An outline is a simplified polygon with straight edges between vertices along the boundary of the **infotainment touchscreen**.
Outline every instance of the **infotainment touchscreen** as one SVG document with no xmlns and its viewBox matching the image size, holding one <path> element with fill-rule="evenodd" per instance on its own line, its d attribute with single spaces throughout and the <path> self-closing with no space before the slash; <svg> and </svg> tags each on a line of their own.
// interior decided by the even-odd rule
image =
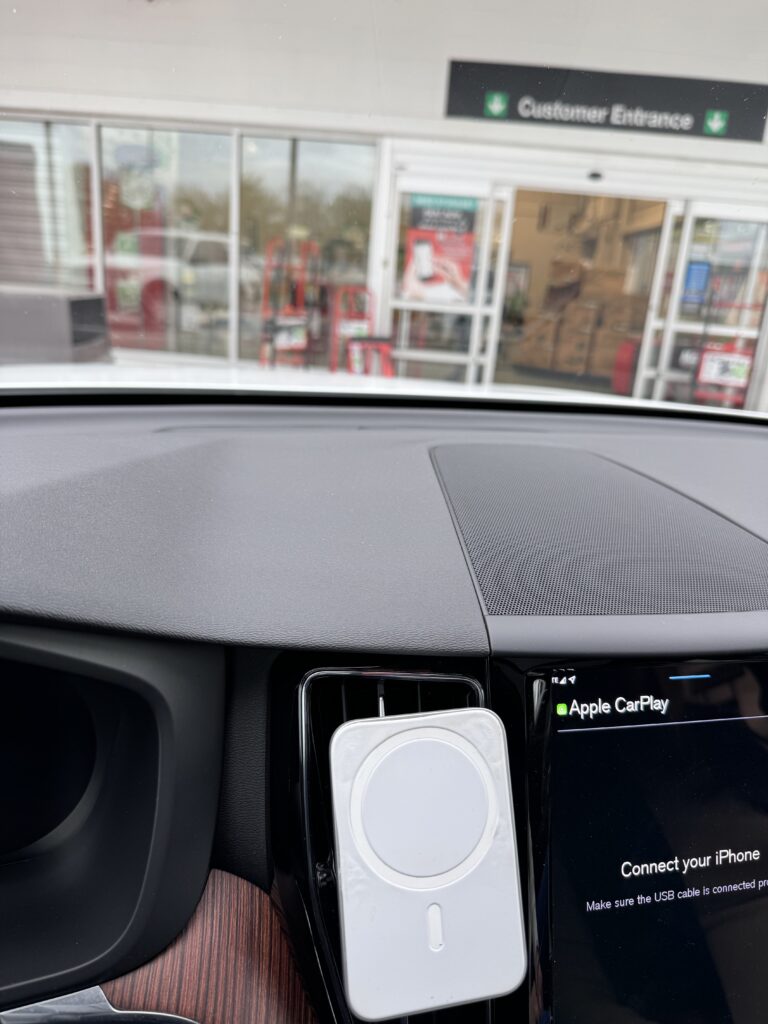
<svg viewBox="0 0 768 1024">
<path fill-rule="evenodd" d="M 766 664 L 690 663 L 681 665 L 602 667 L 552 671 L 542 685 L 550 700 L 551 807 L 549 868 L 553 1011 L 556 1024 L 751 1024 L 768 1020 L 768 668 Z"/>
</svg>

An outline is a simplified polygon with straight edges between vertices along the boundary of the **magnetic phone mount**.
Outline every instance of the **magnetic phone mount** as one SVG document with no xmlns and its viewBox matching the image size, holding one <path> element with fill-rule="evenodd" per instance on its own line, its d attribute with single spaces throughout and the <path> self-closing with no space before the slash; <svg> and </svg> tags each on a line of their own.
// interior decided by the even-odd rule
<svg viewBox="0 0 768 1024">
<path fill-rule="evenodd" d="M 376 1020 L 495 997 L 515 989 L 523 980 L 526 964 L 522 909 L 505 733 L 498 716 L 484 708 L 467 709 L 351 721 L 336 729 L 331 742 L 331 766 L 345 990 L 350 1007 L 361 1019 Z"/>
</svg>

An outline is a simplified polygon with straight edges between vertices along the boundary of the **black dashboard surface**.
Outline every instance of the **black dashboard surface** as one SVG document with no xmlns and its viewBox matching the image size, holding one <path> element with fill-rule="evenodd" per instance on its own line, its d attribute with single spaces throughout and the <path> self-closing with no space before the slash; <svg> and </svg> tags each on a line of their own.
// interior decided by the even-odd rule
<svg viewBox="0 0 768 1024">
<path fill-rule="evenodd" d="M 768 628 L 768 587 L 754 565 L 768 556 L 768 433 L 762 425 L 659 417 L 556 412 L 278 406 L 186 406 L 5 409 L 0 414 L 2 524 L 0 528 L 0 615 L 235 644 L 387 653 L 483 655 L 493 648 L 549 654 L 649 650 L 669 653 L 764 649 Z M 574 467 L 589 452 L 661 486 L 677 516 L 694 509 L 696 530 L 733 528 L 752 574 L 749 605 L 734 603 L 738 566 L 721 601 L 702 608 L 663 606 L 657 614 L 609 614 L 585 587 L 583 606 L 571 600 L 566 614 L 488 615 L 432 461 L 435 449 L 445 445 L 525 446 L 529 454 L 537 448 L 576 452 Z M 581 513 L 600 518 L 605 496 L 588 489 L 578 497 Z M 542 544 L 537 558 L 551 560 L 554 577 L 563 551 Z M 573 473 L 558 494 L 565 522 Z M 616 564 L 629 583 L 642 565 Z M 695 558 L 698 534 L 692 530 L 685 558 Z M 522 488 L 511 467 L 507 487 Z M 713 541 L 702 534 L 702 549 Z"/>
</svg>

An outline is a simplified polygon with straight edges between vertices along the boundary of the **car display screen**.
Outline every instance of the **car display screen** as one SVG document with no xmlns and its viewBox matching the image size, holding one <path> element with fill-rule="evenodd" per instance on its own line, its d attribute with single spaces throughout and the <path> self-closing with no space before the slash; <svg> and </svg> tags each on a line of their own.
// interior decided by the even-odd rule
<svg viewBox="0 0 768 1024">
<path fill-rule="evenodd" d="M 550 872 L 553 1011 L 556 1024 L 755 1024 L 768 1016 L 768 665 L 722 663 L 556 670 L 551 676 L 551 847 Z"/>
</svg>

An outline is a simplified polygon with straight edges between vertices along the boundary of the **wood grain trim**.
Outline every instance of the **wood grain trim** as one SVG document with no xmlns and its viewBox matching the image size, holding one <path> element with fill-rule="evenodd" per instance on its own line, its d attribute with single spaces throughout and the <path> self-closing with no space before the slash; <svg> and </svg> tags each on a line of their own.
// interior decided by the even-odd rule
<svg viewBox="0 0 768 1024">
<path fill-rule="evenodd" d="M 112 1005 L 121 1010 L 147 1010 L 182 1015 L 203 1024 L 315 1024 L 315 1016 L 309 1005 L 276 909 L 268 895 L 249 882 L 216 869 L 211 874 L 197 910 L 182 934 L 158 957 L 129 974 L 101 986 Z"/>
</svg>

